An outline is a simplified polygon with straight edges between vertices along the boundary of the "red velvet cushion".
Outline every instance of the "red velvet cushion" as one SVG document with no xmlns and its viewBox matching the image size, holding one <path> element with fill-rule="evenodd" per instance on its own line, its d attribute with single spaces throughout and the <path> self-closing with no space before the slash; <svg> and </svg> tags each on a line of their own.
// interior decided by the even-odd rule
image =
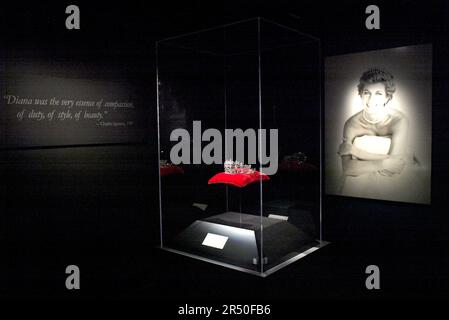
<svg viewBox="0 0 449 320">
<path fill-rule="evenodd" d="M 238 187 L 244 187 L 252 183 L 259 181 L 260 179 L 263 181 L 269 180 L 269 176 L 265 174 L 261 174 L 260 172 L 256 171 L 250 174 L 230 174 L 223 172 L 219 173 L 215 175 L 210 179 L 209 178 L 208 184 L 215 184 L 220 183 L 232 185 Z"/>
<path fill-rule="evenodd" d="M 160 173 L 161 177 L 172 174 L 180 174 L 184 173 L 184 170 L 180 167 L 175 165 L 171 165 L 169 166 L 165 166 L 160 168 Z"/>
</svg>

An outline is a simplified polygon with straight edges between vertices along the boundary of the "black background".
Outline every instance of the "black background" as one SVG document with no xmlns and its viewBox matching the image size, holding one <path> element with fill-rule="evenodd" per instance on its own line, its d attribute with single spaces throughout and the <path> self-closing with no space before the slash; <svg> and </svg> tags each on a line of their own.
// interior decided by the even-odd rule
<svg viewBox="0 0 449 320">
<path fill-rule="evenodd" d="M 78 78 L 119 78 L 148 88 L 141 95 L 147 103 L 148 130 L 146 142 L 142 144 L 85 146 L 0 151 L 0 248 L 0 298 L 62 299 L 133 298 L 170 301 L 173 313 L 177 303 L 240 302 L 273 303 L 277 301 L 336 299 L 364 299 L 447 298 L 449 291 L 449 220 L 445 203 L 448 185 L 448 128 L 449 46 L 446 36 L 449 26 L 449 3 L 444 1 L 404 1 L 376 2 L 381 10 L 381 30 L 368 31 L 365 27 L 365 7 L 371 3 L 360 1 L 341 1 L 332 5 L 322 1 L 274 1 L 261 3 L 239 1 L 193 1 L 153 3 L 146 1 L 120 3 L 106 2 L 97 4 L 78 2 L 81 12 L 81 31 L 65 29 L 65 7 L 71 3 L 47 4 L 16 1 L 0 8 L 2 56 L 22 57 L 48 63 L 56 72 L 68 65 L 76 65 Z M 323 57 L 340 54 L 433 42 L 433 103 L 432 205 L 425 206 L 329 196 L 323 197 L 324 239 L 333 243 L 319 251 L 264 279 L 158 250 L 159 232 L 155 74 L 155 40 L 257 16 L 262 16 L 317 36 L 322 40 Z M 371 292 L 365 288 L 365 267 L 371 264 L 379 265 L 381 272 L 381 290 Z M 77 264 L 81 271 L 81 290 L 70 291 L 65 288 L 65 266 Z"/>
</svg>

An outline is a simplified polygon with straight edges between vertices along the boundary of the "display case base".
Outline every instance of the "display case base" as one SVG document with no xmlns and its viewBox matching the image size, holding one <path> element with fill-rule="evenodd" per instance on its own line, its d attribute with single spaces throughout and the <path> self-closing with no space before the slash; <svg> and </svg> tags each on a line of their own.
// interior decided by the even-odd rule
<svg viewBox="0 0 449 320">
<path fill-rule="evenodd" d="M 171 241 L 161 248 L 198 259 L 260 276 L 266 276 L 296 261 L 329 243 L 313 239 L 288 221 L 236 212 L 228 212 L 195 221 Z"/>
</svg>

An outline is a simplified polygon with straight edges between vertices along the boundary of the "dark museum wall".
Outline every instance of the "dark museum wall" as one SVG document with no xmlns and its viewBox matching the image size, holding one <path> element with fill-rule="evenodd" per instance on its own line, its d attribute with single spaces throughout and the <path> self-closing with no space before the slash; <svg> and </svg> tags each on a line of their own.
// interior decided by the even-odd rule
<svg viewBox="0 0 449 320">
<path fill-rule="evenodd" d="M 426 7 L 407 1 L 385 4 L 381 30 L 372 33 L 361 27 L 360 16 L 367 4 L 358 1 L 341 3 L 336 9 L 317 4 L 282 1 L 255 5 L 220 2 L 214 6 L 194 2 L 161 5 L 138 1 L 126 6 L 114 3 L 100 4 L 85 3 L 80 32 L 70 32 L 63 28 L 65 4 L 52 5 L 12 3 L 0 9 L 1 33 L 1 53 L 3 68 L 8 68 L 8 59 L 31 61 L 44 65 L 57 74 L 69 78 L 125 81 L 138 89 L 138 98 L 143 107 L 140 114 L 146 124 L 142 143 L 130 143 L 1 149 L 0 155 L 0 243 L 5 249 L 0 265 L 0 296 L 41 298 L 148 297 L 150 292 L 158 292 L 160 299 L 183 300 L 188 293 L 190 299 L 230 299 L 365 298 L 378 298 L 382 296 L 367 293 L 358 283 L 366 278 L 361 266 L 376 264 L 384 266 L 385 289 L 382 297 L 423 297 L 427 291 L 436 296 L 449 293 L 448 211 L 445 206 L 449 184 L 448 124 L 449 120 L 449 41 L 445 38 L 449 25 L 437 17 L 449 17 L 449 5 L 442 1 Z M 283 276 L 279 273 L 262 282 L 257 278 L 167 254 L 156 249 L 159 239 L 156 96 L 154 42 L 162 38 L 257 16 L 263 16 L 316 36 L 322 40 L 322 57 L 416 44 L 433 43 L 432 204 L 428 206 L 332 196 L 323 196 L 323 238 L 333 243 L 314 258 L 289 268 Z M 76 296 L 64 289 L 64 268 L 73 262 L 83 270 L 83 290 Z M 207 284 L 214 280 L 221 281 L 222 290 L 213 290 Z M 191 293 L 192 279 L 197 279 L 195 292 Z M 316 278 L 315 284 L 306 275 Z"/>
<path fill-rule="evenodd" d="M 103 10 L 101 5 L 86 13 L 82 32 L 73 34 L 57 27 L 65 19 L 56 12 L 64 12 L 65 5 L 50 6 L 14 4 L 2 11 L 2 22 L 9 27 L 2 29 L 2 64 L 7 71 L 12 69 L 11 65 L 28 65 L 28 74 L 46 70 L 40 76 L 103 82 L 118 81 L 136 89 L 140 107 L 138 116 L 144 123 L 144 133 L 140 132 L 140 143 L 133 140 L 127 143 L 82 146 L 82 140 L 75 146 L 68 145 L 36 147 L 25 149 L 15 146 L 0 151 L 2 196 L 1 235 L 8 259 L 2 259 L 6 286 L 1 287 L 10 295 L 39 297 L 42 293 L 54 294 L 59 291 L 60 280 L 50 276 L 74 260 L 86 268 L 86 283 L 93 278 L 92 292 L 107 290 L 109 270 L 122 270 L 125 278 L 134 272 L 126 269 L 126 264 L 158 240 L 158 217 L 148 213 L 157 211 L 157 146 L 155 84 L 153 38 L 145 40 L 139 36 L 143 21 L 133 26 L 131 17 L 136 15 L 140 8 Z M 115 16 L 126 15 L 127 25 L 117 22 Z M 81 126 L 78 133 L 80 137 L 91 128 Z M 13 70 L 17 76 L 24 76 L 15 69 L 27 69 L 18 67 Z"/>
</svg>

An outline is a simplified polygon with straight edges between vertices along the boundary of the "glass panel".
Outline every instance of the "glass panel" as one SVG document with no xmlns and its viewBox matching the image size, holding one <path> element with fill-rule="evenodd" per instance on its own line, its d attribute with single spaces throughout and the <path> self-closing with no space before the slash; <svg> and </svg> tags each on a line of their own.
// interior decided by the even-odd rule
<svg viewBox="0 0 449 320">
<path fill-rule="evenodd" d="M 319 41 L 312 37 L 265 20 L 261 20 L 261 60 L 262 116 L 263 129 L 278 129 L 278 151 L 273 149 L 270 143 L 270 150 L 261 150 L 268 155 L 273 167 L 270 171 L 277 169 L 263 189 L 263 215 L 266 220 L 264 227 L 263 246 L 265 265 L 263 271 L 267 272 L 304 253 L 312 247 L 319 245 L 320 235 L 320 90 L 320 66 Z M 274 159 L 279 161 L 275 168 Z M 279 157 L 274 158 L 276 151 Z"/>
<path fill-rule="evenodd" d="M 296 258 L 318 243 L 320 234 L 320 120 L 319 42 L 314 38 L 265 20 L 253 19 L 247 21 L 159 41 L 157 46 L 158 68 L 158 115 L 160 151 L 161 247 L 173 251 L 264 276 Z"/>
<path fill-rule="evenodd" d="M 159 134 L 160 132 L 162 246 L 189 254 L 257 272 L 261 272 L 259 254 L 261 246 L 259 242 L 260 218 L 260 189 L 256 183 L 245 186 L 236 186 L 218 178 L 217 183 L 209 184 L 210 179 L 224 173 L 224 159 L 238 161 L 256 167 L 256 149 L 253 155 L 243 151 L 257 144 L 257 130 L 259 123 L 258 46 L 258 19 L 159 41 L 158 46 Z M 183 159 L 175 159 L 174 150 L 179 149 L 181 134 L 185 134 Z M 229 173 L 225 178 L 237 176 Z"/>
</svg>

